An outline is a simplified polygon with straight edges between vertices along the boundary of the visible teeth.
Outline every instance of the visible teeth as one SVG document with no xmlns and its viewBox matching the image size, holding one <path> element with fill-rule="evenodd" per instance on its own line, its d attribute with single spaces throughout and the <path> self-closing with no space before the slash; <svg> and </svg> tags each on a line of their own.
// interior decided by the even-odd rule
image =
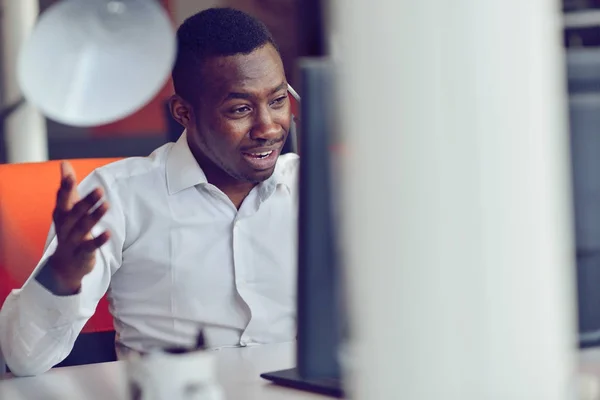
<svg viewBox="0 0 600 400">
<path fill-rule="evenodd" d="M 269 152 L 257 153 L 251 153 L 252 156 L 259 157 L 264 157 L 269 155 L 273 152 L 271 151 L 267 151 Z"/>
</svg>

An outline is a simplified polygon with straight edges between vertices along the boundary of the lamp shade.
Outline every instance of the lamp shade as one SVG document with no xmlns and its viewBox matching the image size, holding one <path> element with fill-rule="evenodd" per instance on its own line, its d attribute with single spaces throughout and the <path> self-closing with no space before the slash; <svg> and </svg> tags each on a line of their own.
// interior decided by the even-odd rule
<svg viewBox="0 0 600 400">
<path fill-rule="evenodd" d="M 20 87 L 26 99 L 37 107 L 48 117 L 62 123 L 75 126 L 94 126 L 116 121 L 136 111 L 152 99 L 165 84 L 172 68 L 176 52 L 175 34 L 172 24 L 163 7 L 154 0 L 64 0 L 55 4 L 42 14 L 35 28 L 24 44 L 19 55 L 17 76 Z"/>
</svg>

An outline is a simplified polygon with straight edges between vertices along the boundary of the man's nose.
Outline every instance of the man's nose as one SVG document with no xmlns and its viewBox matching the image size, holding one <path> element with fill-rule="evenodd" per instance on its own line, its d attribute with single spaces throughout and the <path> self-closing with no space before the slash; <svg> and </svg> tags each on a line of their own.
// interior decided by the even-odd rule
<svg viewBox="0 0 600 400">
<path fill-rule="evenodd" d="M 251 139 L 256 140 L 265 140 L 265 141 L 278 139 L 281 135 L 282 126 L 276 122 L 270 109 L 259 110 L 261 111 L 257 115 L 254 125 L 250 133 Z"/>
</svg>

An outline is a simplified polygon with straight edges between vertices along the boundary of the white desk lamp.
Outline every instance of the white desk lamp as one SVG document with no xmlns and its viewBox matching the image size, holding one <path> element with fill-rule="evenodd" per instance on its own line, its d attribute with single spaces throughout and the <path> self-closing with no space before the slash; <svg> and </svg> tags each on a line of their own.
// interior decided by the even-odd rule
<svg viewBox="0 0 600 400">
<path fill-rule="evenodd" d="M 25 98 L 40 109 L 48 117 L 62 123 L 75 126 L 92 126 L 108 123 L 127 116 L 143 106 L 155 96 L 168 79 L 176 53 L 176 44 L 173 26 L 164 9 L 154 0 L 64 0 L 52 6 L 42 14 L 32 33 L 24 44 L 19 56 L 17 78 Z"/>
</svg>

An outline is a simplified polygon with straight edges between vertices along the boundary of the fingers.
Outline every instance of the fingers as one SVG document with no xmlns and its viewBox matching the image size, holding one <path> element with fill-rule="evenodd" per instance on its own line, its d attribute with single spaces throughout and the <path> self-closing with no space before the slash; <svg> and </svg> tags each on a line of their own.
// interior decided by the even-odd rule
<svg viewBox="0 0 600 400">
<path fill-rule="evenodd" d="M 61 184 L 57 193 L 56 210 L 62 212 L 67 212 L 72 208 L 71 200 L 73 196 L 72 193 L 75 189 L 75 181 L 72 177 L 68 176 L 61 180 Z"/>
<path fill-rule="evenodd" d="M 57 234 L 60 238 L 68 236 L 73 228 L 79 221 L 82 218 L 87 215 L 92 208 L 100 201 L 104 193 L 104 192 L 101 188 L 97 188 L 90 193 L 72 207 L 69 211 L 59 210 L 58 204 L 53 216 Z"/>
<path fill-rule="evenodd" d="M 88 214 L 91 209 L 101 200 L 104 193 L 101 188 L 97 188 L 87 195 L 73 206 L 70 211 L 63 213 L 60 219 L 61 234 L 67 235 L 79 221 L 81 219 Z"/>
<path fill-rule="evenodd" d="M 61 169 L 61 178 L 63 179 L 67 177 L 72 177 L 74 181 L 76 177 L 75 172 L 70 162 L 66 161 L 62 161 L 60 165 Z"/>
<path fill-rule="evenodd" d="M 84 241 L 78 246 L 76 250 L 76 254 L 83 256 L 89 255 L 93 254 L 96 250 L 102 246 L 109 240 L 110 236 L 109 232 L 105 231 L 100 235 L 95 238 L 89 239 Z"/>
<path fill-rule="evenodd" d="M 79 198 L 78 194 L 75 187 L 76 181 L 75 173 L 71 165 L 68 161 L 63 161 L 61 164 L 61 184 L 57 194 L 57 210 L 65 212 L 70 210 L 71 208 Z"/>
<path fill-rule="evenodd" d="M 101 200 L 104 193 L 103 188 L 96 188 L 73 206 L 70 213 L 69 213 L 74 219 L 78 220 L 85 215 Z"/>
<path fill-rule="evenodd" d="M 75 246 L 82 242 L 92 229 L 106 213 L 108 210 L 108 204 L 105 202 L 99 206 L 91 213 L 80 217 L 76 221 L 74 217 L 73 220 L 77 222 L 75 223 L 65 239 L 71 243 Z"/>
<path fill-rule="evenodd" d="M 109 233 L 105 232 L 96 238 L 92 238 L 91 231 L 109 209 L 108 203 L 101 201 L 104 194 L 103 188 L 97 188 L 80 200 L 76 185 L 76 179 L 74 170 L 69 162 L 65 161 L 61 163 L 61 184 L 57 194 L 57 201 L 53 216 L 57 235 L 63 250 L 77 257 L 92 257 L 96 250 L 109 240 Z"/>
</svg>

